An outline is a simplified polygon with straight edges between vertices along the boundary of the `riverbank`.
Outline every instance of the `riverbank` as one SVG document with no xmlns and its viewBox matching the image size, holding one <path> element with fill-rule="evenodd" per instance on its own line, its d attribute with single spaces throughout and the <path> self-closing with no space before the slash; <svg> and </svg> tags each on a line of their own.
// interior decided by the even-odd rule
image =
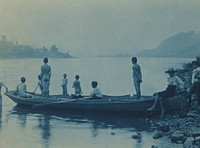
<svg viewBox="0 0 200 148">
<path fill-rule="evenodd" d="M 183 148 L 199 148 L 200 146 L 200 109 L 196 108 L 195 110 L 190 111 L 186 114 L 181 113 L 172 115 L 166 115 L 166 117 L 165 118 L 161 118 L 155 119 L 150 120 L 151 124 L 151 128 L 153 132 L 152 137 L 154 140 L 154 145 L 151 146 L 154 148 L 160 148 L 158 147 L 166 148 L 170 148 L 174 147 L 179 148 L 185 147 Z"/>
</svg>

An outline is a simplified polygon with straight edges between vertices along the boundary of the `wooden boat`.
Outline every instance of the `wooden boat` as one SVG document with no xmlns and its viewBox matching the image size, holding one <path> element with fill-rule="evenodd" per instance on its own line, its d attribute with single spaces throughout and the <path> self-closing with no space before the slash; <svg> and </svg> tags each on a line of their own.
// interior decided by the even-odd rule
<svg viewBox="0 0 200 148">
<path fill-rule="evenodd" d="M 71 97 L 67 96 L 59 95 L 53 95 L 46 97 L 40 94 L 28 93 L 30 96 L 31 97 L 22 97 L 15 94 L 15 91 L 11 90 L 12 91 L 9 91 L 5 93 L 4 94 L 10 98 L 12 100 L 19 105 L 26 106 L 32 106 L 36 104 L 49 103 L 51 102 L 52 103 L 60 101 L 61 99 L 66 100 L 67 100 Z"/>
<path fill-rule="evenodd" d="M 101 111 L 112 111 L 126 112 L 130 112 L 135 113 L 135 114 L 148 112 L 147 109 L 151 107 L 154 102 L 154 97 L 152 96 L 141 96 L 140 100 L 138 100 L 136 96 L 124 95 L 126 96 L 108 96 L 104 95 L 102 99 L 94 99 L 87 97 L 80 98 L 76 99 L 73 99 L 69 97 L 62 97 L 61 95 L 57 95 L 46 97 L 44 97 L 40 95 L 32 95 L 32 96 L 28 98 L 24 98 L 19 96 L 15 96 L 14 91 L 10 91 L 4 94 L 9 97 L 12 100 L 19 105 L 28 106 L 32 108 L 52 108 L 61 109 L 76 110 L 80 110 Z M 164 100 L 164 104 L 166 111 L 176 110 L 180 110 L 186 106 L 186 101 L 187 93 L 185 92 L 181 92 L 175 96 L 168 98 Z M 157 110 L 159 110 L 159 105 L 158 103 L 156 111 Z"/>
</svg>

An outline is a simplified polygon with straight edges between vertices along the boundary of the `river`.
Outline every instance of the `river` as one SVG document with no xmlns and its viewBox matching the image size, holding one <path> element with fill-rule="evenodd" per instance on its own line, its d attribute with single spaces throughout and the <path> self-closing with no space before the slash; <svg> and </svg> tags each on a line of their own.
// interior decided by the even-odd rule
<svg viewBox="0 0 200 148">
<path fill-rule="evenodd" d="M 117 114 L 111 115 L 89 113 L 85 113 L 66 111 L 59 111 L 51 110 L 41 111 L 17 108 L 15 103 L 3 95 L 4 89 L 2 89 L 2 98 L 3 96 L 2 111 L 0 117 L 0 147 L 5 148 L 149 148 L 157 142 L 152 138 L 152 133 L 149 129 L 150 125 L 146 117 L 136 117 L 129 115 L 122 116 Z M 103 94 L 112 95 L 122 95 L 129 94 L 133 95 L 135 92 L 133 85 L 132 78 L 131 58 L 74 58 L 70 59 L 48 59 L 52 69 L 52 75 L 50 89 L 50 94 L 62 94 L 61 84 L 63 73 L 67 73 L 68 81 L 68 93 L 70 94 L 74 93 L 72 86 L 76 74 L 80 75 L 81 86 L 84 94 L 89 94 L 92 90 L 91 85 L 91 81 L 96 80 Z M 165 72 L 169 67 L 177 68 L 181 68 L 183 63 L 191 62 L 193 59 L 173 58 L 138 58 L 138 62 L 141 67 L 143 76 L 143 82 L 141 88 L 143 95 L 151 95 L 155 92 L 165 89 L 167 82 L 167 76 Z M 25 76 L 28 91 L 32 91 L 35 89 L 37 82 L 37 76 L 40 72 L 40 68 L 42 64 L 43 59 L 0 59 L 0 78 L 3 83 L 7 85 L 10 90 L 15 89 L 16 85 L 20 83 L 20 77 Z M 142 135 L 140 140 L 136 140 L 131 137 L 134 132 L 138 132 Z"/>
</svg>

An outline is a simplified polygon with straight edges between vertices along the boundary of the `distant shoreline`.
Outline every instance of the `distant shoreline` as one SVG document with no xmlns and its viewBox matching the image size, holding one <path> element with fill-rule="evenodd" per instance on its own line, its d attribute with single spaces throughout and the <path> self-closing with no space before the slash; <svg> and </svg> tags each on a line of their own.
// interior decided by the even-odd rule
<svg viewBox="0 0 200 148">
<path fill-rule="evenodd" d="M 28 45 L 24 45 L 18 44 L 18 42 L 15 43 L 7 41 L 6 38 L 6 36 L 2 36 L 2 40 L 0 40 L 0 59 L 12 59 L 29 58 L 42 58 L 46 57 L 51 58 L 76 58 L 72 56 L 67 52 L 65 53 L 59 51 L 59 49 L 55 46 L 57 45 L 52 45 L 49 49 L 44 46 L 41 48 L 35 48 Z"/>
</svg>

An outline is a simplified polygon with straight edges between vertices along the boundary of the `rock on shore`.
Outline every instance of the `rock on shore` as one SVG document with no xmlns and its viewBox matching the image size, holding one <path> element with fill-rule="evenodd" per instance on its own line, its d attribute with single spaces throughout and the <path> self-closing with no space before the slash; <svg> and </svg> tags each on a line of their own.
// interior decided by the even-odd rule
<svg viewBox="0 0 200 148">
<path fill-rule="evenodd" d="M 154 133 L 152 138 L 154 139 L 157 144 L 153 146 L 159 145 L 160 148 L 160 146 L 163 148 L 169 148 L 173 147 L 180 148 L 184 147 L 185 148 L 195 148 L 200 147 L 200 112 L 195 110 L 196 111 L 190 111 L 184 118 L 180 118 L 178 115 L 174 115 L 172 116 L 168 115 L 166 118 L 160 119 L 154 119 L 152 120 L 152 124 L 151 126 L 155 128 L 156 126 L 156 129 Z"/>
</svg>

